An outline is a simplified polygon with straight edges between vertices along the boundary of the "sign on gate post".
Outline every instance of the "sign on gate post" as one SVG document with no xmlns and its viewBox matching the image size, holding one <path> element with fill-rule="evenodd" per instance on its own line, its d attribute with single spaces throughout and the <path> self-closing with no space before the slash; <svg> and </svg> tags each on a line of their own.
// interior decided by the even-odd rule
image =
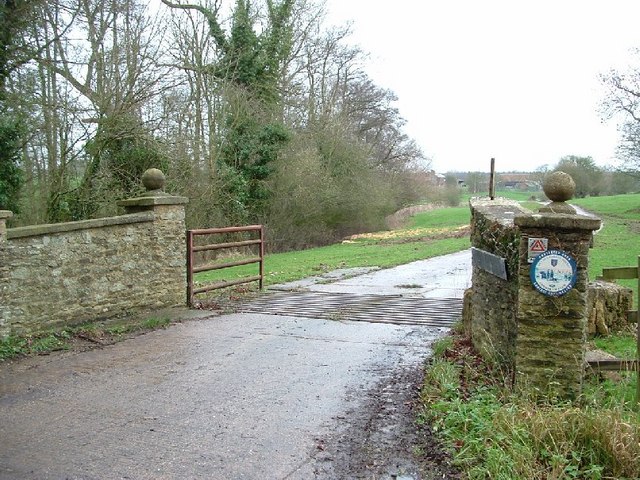
<svg viewBox="0 0 640 480">
<path fill-rule="evenodd" d="M 535 289 L 544 295 L 556 297 L 564 295 L 570 291 L 575 285 L 577 278 L 577 265 L 575 260 L 572 256 L 565 252 L 560 250 L 548 250 L 535 258 L 530 269 L 530 279 Z"/>
<path fill-rule="evenodd" d="M 600 219 L 576 214 L 572 207 L 566 203 L 575 191 L 575 183 L 565 172 L 554 172 L 546 176 L 544 183 L 544 192 L 551 202 L 536 214 L 515 215 L 514 224 L 520 231 L 520 253 L 516 315 L 517 323 L 517 337 L 515 357 L 517 383 L 562 398 L 575 398 L 580 395 L 585 373 L 586 330 L 587 326 L 587 289 L 589 260 L 588 254 L 593 232 L 602 226 Z"/>
<path fill-rule="evenodd" d="M 532 263 L 536 257 L 548 250 L 548 238 L 528 238 L 528 263 Z"/>
</svg>

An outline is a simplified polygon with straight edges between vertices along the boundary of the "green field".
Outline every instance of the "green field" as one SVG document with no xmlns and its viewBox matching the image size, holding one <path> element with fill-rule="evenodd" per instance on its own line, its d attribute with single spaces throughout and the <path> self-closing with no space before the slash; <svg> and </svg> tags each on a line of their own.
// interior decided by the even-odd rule
<svg viewBox="0 0 640 480">
<path fill-rule="evenodd" d="M 461 250 L 469 247 L 468 235 L 455 235 L 455 230 L 468 224 L 470 217 L 469 207 L 465 205 L 458 207 L 442 208 L 418 214 L 411 218 L 409 225 L 406 229 L 355 236 L 338 244 L 305 250 L 267 255 L 265 262 L 265 285 L 288 282 L 334 269 L 364 266 L 378 266 L 384 268 Z M 601 274 L 603 267 L 635 265 L 640 254 L 640 194 L 609 197 L 597 197 L 575 200 L 574 203 L 600 216 L 603 220 L 604 226 L 595 238 L 595 245 L 591 252 L 589 273 L 592 279 Z M 257 264 L 198 274 L 196 279 L 200 284 L 233 280 L 257 274 Z M 531 192 L 505 191 L 496 194 L 520 200 L 525 207 L 533 208 L 537 205 L 528 202 Z M 637 291 L 637 281 L 623 281 L 622 283 Z"/>
<path fill-rule="evenodd" d="M 265 285 L 277 284 L 296 280 L 340 268 L 375 266 L 385 268 L 462 250 L 470 247 L 468 233 L 459 230 L 469 224 L 469 207 L 448 209 L 440 209 L 422 213 L 415 216 L 411 227 L 403 230 L 378 232 L 353 236 L 338 244 L 298 251 L 266 255 L 265 261 Z M 196 277 L 196 281 L 205 284 L 234 280 L 258 274 L 256 264 L 200 273 Z"/>
<path fill-rule="evenodd" d="M 410 228 L 444 228 L 466 225 L 468 225 L 470 220 L 470 208 L 466 205 L 459 207 L 442 208 L 417 214 L 411 218 Z"/>
<path fill-rule="evenodd" d="M 605 197 L 595 197 L 572 200 L 571 202 L 599 216 L 603 222 L 603 228 L 594 236 L 594 247 L 591 251 L 590 257 L 589 274 L 592 279 L 602 274 L 602 269 L 608 267 L 637 266 L 640 253 L 640 194 L 628 194 Z M 634 295 L 636 306 L 638 297 L 638 280 L 620 280 L 619 283 L 634 289 Z"/>
<path fill-rule="evenodd" d="M 623 219 L 640 220 L 640 193 L 630 194 L 600 197 L 590 197 L 571 200 L 570 203 L 581 206 L 587 210 L 592 211 L 596 213 Z"/>
</svg>

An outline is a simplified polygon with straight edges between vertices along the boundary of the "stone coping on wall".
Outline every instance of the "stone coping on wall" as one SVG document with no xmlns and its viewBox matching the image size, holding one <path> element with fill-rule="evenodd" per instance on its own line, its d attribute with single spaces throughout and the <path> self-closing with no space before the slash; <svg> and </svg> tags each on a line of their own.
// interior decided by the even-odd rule
<svg viewBox="0 0 640 480">
<path fill-rule="evenodd" d="M 519 215 L 514 220 L 516 226 L 527 228 L 557 229 L 566 230 L 585 230 L 594 231 L 599 229 L 601 225 L 601 219 L 590 216 L 571 214 L 546 213 L 542 214 Z"/>
<path fill-rule="evenodd" d="M 497 222 L 504 226 L 510 226 L 514 225 L 514 217 L 526 214 L 527 210 L 522 207 L 517 201 L 505 198 L 499 197 L 492 200 L 488 197 L 473 197 L 469 200 L 469 204 L 472 211 L 478 211 L 493 221 Z"/>
<path fill-rule="evenodd" d="M 183 205 L 189 202 L 188 198 L 179 196 L 172 196 L 164 194 L 159 194 L 152 196 L 147 196 L 124 200 L 117 202 L 117 206 L 128 207 L 144 207 L 162 205 Z"/>
<path fill-rule="evenodd" d="M 13 216 L 13 212 L 8 210 L 0 210 L 0 220 L 5 220 L 12 217 Z"/>
<path fill-rule="evenodd" d="M 14 228 L 7 230 L 7 239 L 13 239 L 53 234 L 81 230 L 100 228 L 108 226 L 121 225 L 148 222 L 154 221 L 155 215 L 153 211 L 143 212 L 103 218 L 53 224 L 45 224 Z"/>
</svg>

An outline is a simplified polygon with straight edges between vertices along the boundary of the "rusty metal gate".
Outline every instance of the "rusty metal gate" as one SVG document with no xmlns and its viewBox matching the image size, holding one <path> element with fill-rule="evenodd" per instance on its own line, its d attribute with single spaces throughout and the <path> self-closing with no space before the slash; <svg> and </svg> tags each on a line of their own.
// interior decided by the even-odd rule
<svg viewBox="0 0 640 480">
<path fill-rule="evenodd" d="M 187 301 L 189 306 L 193 305 L 195 295 L 201 293 L 236 285 L 257 281 L 261 290 L 263 288 L 264 268 L 264 229 L 262 225 L 252 225 L 248 226 L 190 230 L 186 231 L 187 239 Z M 198 285 L 195 280 L 195 274 L 210 271 L 223 269 L 250 264 L 258 264 L 258 275 L 244 277 L 234 280 L 217 282 L 206 285 Z M 223 249 L 250 247 L 257 244 L 258 248 L 257 255 L 230 262 L 199 265 L 195 265 L 195 254 L 199 252 L 215 251 Z M 195 245 L 195 237 L 200 236 L 217 235 L 231 233 L 240 233 L 243 232 L 257 232 L 258 238 L 246 240 L 202 245 Z"/>
</svg>

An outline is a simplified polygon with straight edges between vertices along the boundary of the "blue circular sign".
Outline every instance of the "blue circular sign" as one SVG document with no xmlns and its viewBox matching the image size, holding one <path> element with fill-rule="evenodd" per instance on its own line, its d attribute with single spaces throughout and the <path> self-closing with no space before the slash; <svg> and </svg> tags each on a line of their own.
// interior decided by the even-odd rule
<svg viewBox="0 0 640 480">
<path fill-rule="evenodd" d="M 564 295 L 574 287 L 577 279 L 577 265 L 575 259 L 565 252 L 558 250 L 549 250 L 542 253 L 535 258 L 530 269 L 530 279 L 535 289 L 547 296 L 553 296 L 555 297 Z"/>
</svg>

